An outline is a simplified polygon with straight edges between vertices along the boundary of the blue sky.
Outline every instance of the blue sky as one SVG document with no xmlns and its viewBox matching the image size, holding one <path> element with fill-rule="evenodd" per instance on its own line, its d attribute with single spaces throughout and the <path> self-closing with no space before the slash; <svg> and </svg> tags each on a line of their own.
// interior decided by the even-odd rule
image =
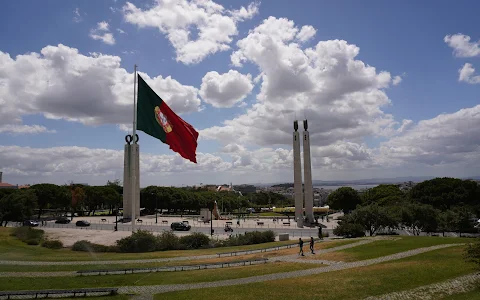
<svg viewBox="0 0 480 300">
<path fill-rule="evenodd" d="M 0 153 L 0 165 L 6 181 L 13 183 L 84 181 L 99 184 L 121 175 L 123 139 L 126 132 L 119 126 L 131 123 L 127 117 L 115 118 L 88 111 L 90 103 L 101 103 L 112 108 L 112 114 L 126 112 L 117 108 L 120 103 L 125 107 L 131 85 L 118 74 L 131 74 L 134 63 L 151 78 L 151 85 L 163 98 L 200 132 L 198 151 L 202 155 L 197 166 L 182 161 L 163 144 L 141 133 L 142 173 L 142 185 L 155 184 L 177 185 L 202 183 L 292 181 L 290 131 L 295 114 L 279 115 L 280 111 L 292 110 L 300 120 L 306 114 L 311 126 L 314 179 L 351 179 L 416 175 L 472 177 L 479 154 L 479 142 L 472 132 L 479 124 L 476 72 L 462 77 L 458 71 L 468 63 L 478 68 L 477 42 L 480 38 L 475 14 L 480 4 L 470 1 L 400 1 L 302 1 L 296 4 L 291 1 L 204 1 L 218 6 L 213 11 L 189 1 L 172 1 L 185 10 L 174 18 L 148 18 L 161 10 L 173 17 L 164 1 L 132 1 L 129 9 L 126 1 L 7 1 L 0 13 L 0 51 L 10 56 L 11 69 L 0 66 L 0 81 L 6 89 L 0 90 Z M 182 30 L 189 33 L 189 41 L 198 40 L 201 28 L 213 30 L 221 16 L 227 29 L 218 31 L 226 37 L 207 36 L 205 40 L 229 48 L 224 50 L 201 49 L 205 44 L 175 47 L 170 37 Z M 68 58 L 67 70 L 58 70 L 51 59 L 40 52 L 47 46 L 58 48 L 59 44 L 79 51 Z M 305 39 L 276 37 L 283 33 L 267 32 L 283 24 L 299 33 L 303 26 L 312 25 L 315 34 Z M 68 90 L 87 78 L 89 73 L 99 77 L 92 85 L 116 81 L 107 91 Z M 292 82 L 292 90 L 280 91 L 289 84 L 280 82 L 291 71 L 311 79 L 316 88 L 311 89 Z M 48 90 L 20 93 L 29 89 L 14 81 L 26 75 L 36 84 L 48 86 Z M 308 61 L 308 69 L 294 64 L 310 58 L 307 50 L 316 48 L 322 56 L 317 62 Z M 93 67 L 83 69 L 74 62 L 81 56 L 90 58 Z M 107 67 L 95 65 L 95 55 L 110 56 Z M 16 55 L 25 55 L 35 68 L 22 68 Z M 334 40 L 344 40 L 349 46 L 358 48 L 358 55 L 350 56 L 348 50 Z M 61 77 L 74 69 L 79 67 L 68 87 Z M 269 41 L 271 48 L 251 50 L 256 41 Z M 163 80 L 170 75 L 179 88 L 173 92 Z M 256 28 L 269 22 L 276 25 L 254 35 Z M 208 77 L 212 88 L 202 93 L 202 80 Z M 232 58 L 235 52 L 244 58 L 242 65 L 235 64 Z M 93 37 L 110 33 L 114 43 Z M 350 69 L 354 61 L 363 63 L 361 69 Z M 179 16 L 192 21 L 182 28 Z M 457 43 L 444 40 L 447 35 L 455 35 Z M 338 114 L 334 111 L 343 105 L 349 109 Z M 288 53 L 286 45 L 303 52 Z M 455 54 L 462 49 L 471 50 L 468 55 Z M 242 7 L 246 8 L 246 16 L 235 12 Z M 115 157 L 107 164 L 101 155 Z M 87 121 L 90 112 L 96 118 L 94 123 Z M 316 71 L 332 67 L 327 75 Z M 379 78 L 382 71 L 388 72 L 388 78 Z M 169 93 L 177 93 L 175 100 L 168 99 Z M 85 114 L 77 115 L 84 102 Z M 205 18 L 194 19 L 200 10 Z M 276 51 L 287 51 L 274 59 Z M 372 78 L 369 67 L 373 67 L 376 78 Z M 51 102 L 46 95 L 58 95 Z M 222 89 L 222 80 L 231 82 Z M 185 90 L 195 91 L 186 97 Z M 105 155 L 101 149 L 113 150 Z M 56 90 L 62 86 L 64 94 Z M 117 59 L 118 65 L 109 64 Z M 333 58 L 338 63 L 330 65 Z"/>
</svg>

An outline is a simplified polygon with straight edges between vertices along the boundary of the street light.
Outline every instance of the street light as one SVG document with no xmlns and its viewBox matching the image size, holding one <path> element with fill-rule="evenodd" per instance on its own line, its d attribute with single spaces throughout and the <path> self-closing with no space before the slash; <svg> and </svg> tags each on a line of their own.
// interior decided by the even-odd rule
<svg viewBox="0 0 480 300">
<path fill-rule="evenodd" d="M 158 198 L 156 194 L 155 193 L 156 206 L 155 210 L 156 224 L 158 223 Z"/>
<path fill-rule="evenodd" d="M 119 230 L 118 229 L 117 227 L 118 225 L 118 221 L 117 216 L 118 218 L 118 212 L 119 210 L 118 205 L 115 212 L 116 221 L 115 222 L 115 231 Z"/>
</svg>

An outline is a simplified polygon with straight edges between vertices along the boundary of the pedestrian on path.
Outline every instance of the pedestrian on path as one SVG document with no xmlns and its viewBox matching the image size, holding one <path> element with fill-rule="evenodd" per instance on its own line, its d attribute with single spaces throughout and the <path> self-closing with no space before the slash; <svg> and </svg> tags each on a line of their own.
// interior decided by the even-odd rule
<svg viewBox="0 0 480 300">
<path fill-rule="evenodd" d="M 310 242 L 310 250 L 312 254 L 316 254 L 314 252 L 314 241 L 313 237 L 311 237 Z"/>
<path fill-rule="evenodd" d="M 304 243 L 302 239 L 300 237 L 299 239 L 299 255 L 304 256 L 303 247 L 303 243 Z"/>
</svg>

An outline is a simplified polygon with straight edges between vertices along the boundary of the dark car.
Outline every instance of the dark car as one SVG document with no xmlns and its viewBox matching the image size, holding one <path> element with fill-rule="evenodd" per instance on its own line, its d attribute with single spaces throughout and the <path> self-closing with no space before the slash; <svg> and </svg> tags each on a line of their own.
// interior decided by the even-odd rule
<svg viewBox="0 0 480 300">
<path fill-rule="evenodd" d="M 62 217 L 58 218 L 55 222 L 55 223 L 60 224 L 67 224 L 71 222 L 72 221 L 68 218 L 64 217 Z"/>
<path fill-rule="evenodd" d="M 183 231 L 189 231 L 191 228 L 191 226 L 187 224 L 180 222 L 175 222 L 171 224 L 171 228 L 172 230 Z"/>
<path fill-rule="evenodd" d="M 88 221 L 82 220 L 80 220 L 76 222 L 76 226 L 82 227 L 86 227 L 91 225 L 90 224 Z"/>
<path fill-rule="evenodd" d="M 117 220 L 117 222 L 122 223 L 126 223 L 131 222 L 131 218 L 125 217 L 127 218 L 121 218 Z"/>
<path fill-rule="evenodd" d="M 39 226 L 38 222 L 31 220 L 26 220 L 23 222 L 23 226 L 35 227 Z"/>
</svg>

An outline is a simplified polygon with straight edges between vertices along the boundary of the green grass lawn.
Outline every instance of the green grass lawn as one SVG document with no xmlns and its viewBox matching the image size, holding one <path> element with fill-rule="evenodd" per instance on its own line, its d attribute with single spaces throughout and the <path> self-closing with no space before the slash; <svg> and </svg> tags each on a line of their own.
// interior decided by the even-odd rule
<svg viewBox="0 0 480 300">
<path fill-rule="evenodd" d="M 290 244 L 294 241 L 287 241 L 267 243 L 234 247 L 226 247 L 195 250 L 163 251 L 144 253 L 92 253 L 71 251 L 70 249 L 51 250 L 38 246 L 31 246 L 27 245 L 16 238 L 9 235 L 12 228 L 0 227 L 0 260 L 41 261 L 73 261 L 96 260 L 119 260 L 142 259 L 165 258 L 183 256 L 189 256 L 220 253 L 225 252 L 266 248 L 282 245 Z"/>
<path fill-rule="evenodd" d="M 227 287 L 202 289 L 169 293 L 156 295 L 154 299 L 200 299 L 219 300 L 227 299 L 231 300 L 248 299 L 360 299 L 365 297 L 385 294 L 391 292 L 412 289 L 421 286 L 443 281 L 474 272 L 475 264 L 465 262 L 463 258 L 463 247 L 454 247 L 434 251 L 395 261 L 376 265 L 303 277 Z M 463 298 L 451 298 L 455 299 L 465 299 Z"/>
<path fill-rule="evenodd" d="M 18 290 L 51 289 L 81 288 L 92 287 L 112 287 L 116 286 L 174 284 L 205 282 L 247 277 L 255 275 L 260 275 L 319 267 L 320 265 L 309 265 L 311 264 L 281 263 L 272 263 L 242 267 L 236 267 L 221 269 L 215 269 L 175 272 L 142 273 L 138 274 L 97 276 L 63 277 L 27 278 L 1 278 L 0 290 Z"/>
<path fill-rule="evenodd" d="M 338 251 L 333 253 L 322 254 L 318 256 L 322 259 L 330 259 L 334 260 L 337 259 L 343 261 L 355 261 L 369 259 L 393 254 L 419 248 L 433 246 L 442 244 L 459 243 L 468 243 L 472 242 L 472 239 L 464 238 L 423 237 L 409 236 L 403 236 L 398 240 L 381 240 L 371 243 Z"/>
</svg>

